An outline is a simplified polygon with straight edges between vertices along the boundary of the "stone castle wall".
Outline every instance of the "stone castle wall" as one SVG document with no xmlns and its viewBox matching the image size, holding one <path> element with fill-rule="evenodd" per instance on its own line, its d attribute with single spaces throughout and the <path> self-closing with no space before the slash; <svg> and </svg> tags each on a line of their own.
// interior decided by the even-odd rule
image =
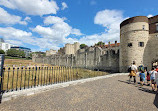
<svg viewBox="0 0 158 111">
<path fill-rule="evenodd" d="M 55 65 L 60 66 L 68 66 L 84 68 L 95 70 L 101 70 L 113 72 L 119 72 L 119 51 L 113 50 L 109 50 L 109 53 L 103 55 L 102 52 L 104 51 L 99 47 L 88 47 L 90 48 L 83 49 L 79 49 L 75 55 L 71 54 L 72 55 L 54 55 L 47 57 L 37 57 L 33 58 L 34 61 L 38 63 L 42 63 Z"/>
<path fill-rule="evenodd" d="M 144 59 L 144 65 L 147 66 L 150 71 L 152 67 L 152 63 L 157 62 L 158 62 L 158 50 L 157 52 L 158 48 L 158 33 L 154 33 L 156 34 L 150 34 L 149 36 L 149 40 L 148 41 L 145 49 L 144 52 L 143 61 Z"/>
<path fill-rule="evenodd" d="M 143 55 L 144 57 L 144 50 L 146 46 L 149 36 L 149 27 L 148 23 L 144 22 L 138 22 L 136 23 L 131 23 L 126 25 L 122 27 L 121 26 L 120 39 L 120 72 L 126 72 L 126 69 L 127 71 L 129 64 L 130 66 L 133 61 L 136 61 L 136 63 L 138 66 L 144 64 Z M 143 41 L 143 46 L 139 46 L 141 41 L 142 43 Z M 129 46 L 130 43 L 133 46 Z"/>
</svg>

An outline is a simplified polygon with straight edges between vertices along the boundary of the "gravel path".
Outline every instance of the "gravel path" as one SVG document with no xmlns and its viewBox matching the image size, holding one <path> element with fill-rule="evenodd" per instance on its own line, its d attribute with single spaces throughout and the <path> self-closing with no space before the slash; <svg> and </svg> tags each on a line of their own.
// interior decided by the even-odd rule
<svg viewBox="0 0 158 111">
<path fill-rule="evenodd" d="M 0 105 L 0 111 L 158 111 L 158 95 L 154 94 L 151 90 L 151 87 L 147 86 L 140 87 L 140 85 L 129 84 L 127 83 L 128 77 L 126 76 L 115 76 L 115 77 L 97 80 L 91 82 L 87 82 L 82 84 L 74 85 L 68 87 L 57 89 L 34 95 L 26 97 L 17 98 L 17 99 L 5 102 L 1 104 Z"/>
</svg>

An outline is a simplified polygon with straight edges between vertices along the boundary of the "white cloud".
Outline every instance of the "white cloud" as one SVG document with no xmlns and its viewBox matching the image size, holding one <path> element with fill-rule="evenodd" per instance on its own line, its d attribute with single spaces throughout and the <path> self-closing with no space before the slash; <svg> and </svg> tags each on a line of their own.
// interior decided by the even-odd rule
<svg viewBox="0 0 158 111">
<path fill-rule="evenodd" d="M 75 28 L 71 30 L 71 34 L 72 34 L 79 35 L 77 36 L 83 35 L 80 31 L 79 29 L 75 29 Z"/>
<path fill-rule="evenodd" d="M 46 48 L 53 48 L 57 50 L 58 48 L 59 50 L 58 43 L 56 43 L 56 41 L 46 38 L 41 37 L 43 38 L 41 38 L 33 37 L 31 32 L 27 32 L 22 30 L 16 29 L 12 27 L 8 27 L 4 28 L 0 27 L 0 36 L 4 38 L 5 41 L 14 45 L 16 45 L 23 46 L 25 43 L 37 46 L 41 49 L 39 50 L 42 50 Z"/>
<path fill-rule="evenodd" d="M 83 35 L 80 31 L 79 29 L 73 28 L 68 24 L 65 21 L 64 23 L 65 18 L 62 18 L 54 16 L 49 16 L 44 19 L 44 24 L 50 25 L 51 24 L 53 25 L 50 27 L 45 27 L 38 25 L 34 28 L 33 27 L 32 31 L 35 32 L 39 33 L 42 37 L 47 38 L 54 40 L 59 43 L 64 43 L 67 37 L 71 34 L 73 34 L 77 36 L 82 35 Z"/>
<path fill-rule="evenodd" d="M 154 16 L 150 14 L 147 16 L 149 18 Z"/>
<path fill-rule="evenodd" d="M 97 13 L 94 19 L 94 23 L 97 24 L 98 24 L 104 27 L 105 28 L 105 32 L 102 32 L 102 34 L 96 34 L 95 36 L 101 39 L 99 41 L 101 40 L 105 42 L 111 41 L 115 41 L 115 40 L 119 41 L 120 37 L 120 24 L 123 20 L 127 19 L 123 17 L 123 12 L 119 10 L 106 10 L 108 9 L 104 10 L 97 12 Z"/>
<path fill-rule="evenodd" d="M 52 1 L 46 0 L 0 0 L 0 5 L 2 5 L 9 8 L 13 9 L 17 9 L 29 15 L 40 15 L 40 16 L 48 14 L 56 14 L 58 9 L 59 9 L 59 8 L 56 3 L 55 1 L 51 0 Z"/>
<path fill-rule="evenodd" d="M 30 22 L 31 20 L 31 18 L 29 17 L 25 17 L 24 21 L 26 21 Z"/>
<path fill-rule="evenodd" d="M 14 27 L 8 27 L 4 28 L 0 27 L 0 36 L 1 36 L 7 39 L 14 39 L 15 40 L 16 39 L 21 40 L 19 39 L 23 40 L 27 40 L 25 39 L 32 36 L 32 33 L 28 32 L 13 28 Z M 29 40 L 28 42 L 30 42 Z"/>
<path fill-rule="evenodd" d="M 101 41 L 102 41 L 106 43 L 110 42 L 108 41 L 114 42 L 116 39 L 119 43 L 120 39 L 120 24 L 122 21 L 126 19 L 126 18 L 123 17 L 123 12 L 118 10 L 102 10 L 104 11 L 99 11 L 94 18 L 94 23 L 97 24 L 98 24 L 105 28 L 105 32 L 102 32 L 98 34 L 89 35 L 85 35 L 81 38 L 78 40 L 81 44 L 83 43 L 88 45 L 89 46 L 93 45 L 98 42 Z M 74 40 L 75 42 L 75 39 Z"/>
<path fill-rule="evenodd" d="M 5 40 L 6 43 L 9 43 L 16 46 L 20 46 L 24 44 L 20 41 L 16 40 Z"/>
<path fill-rule="evenodd" d="M 65 2 L 62 2 L 62 8 L 61 9 L 63 10 L 69 7 L 67 5 Z"/>
<path fill-rule="evenodd" d="M 73 28 L 68 24 L 64 21 L 67 19 L 63 18 L 62 18 L 54 16 L 49 16 L 45 18 L 44 19 L 44 24 L 48 25 L 52 25 L 49 27 L 44 26 L 46 27 L 39 25 L 38 24 L 35 28 L 31 28 L 32 31 L 37 33 L 41 35 L 41 38 L 38 39 L 42 41 L 37 43 L 42 46 L 45 47 L 46 47 L 50 49 L 51 48 L 56 49 L 56 50 L 60 48 L 58 47 L 60 44 L 73 43 L 79 40 L 77 40 L 77 39 L 69 37 L 69 35 L 74 35 L 79 36 L 83 35 L 80 31 L 79 29 Z"/>
<path fill-rule="evenodd" d="M 49 16 L 44 19 L 44 24 L 48 24 L 46 25 L 53 24 L 60 23 L 64 22 L 65 18 L 62 18 L 54 16 Z"/>
<path fill-rule="evenodd" d="M 27 25 L 27 22 L 25 21 L 21 21 L 22 18 L 19 16 L 12 15 L 10 14 L 2 8 L 0 6 L 0 22 L 1 24 L 5 24 L 9 25 L 9 24 L 13 25 L 14 24 L 18 24 Z"/>
<path fill-rule="evenodd" d="M 49 25 L 52 24 L 52 26 L 50 27 L 37 26 L 31 30 L 40 34 L 40 35 L 46 39 L 48 39 L 53 42 L 52 43 L 52 44 L 57 44 L 72 43 L 77 41 L 81 43 L 84 43 L 90 46 L 93 45 L 98 42 L 101 41 L 108 43 L 109 41 L 114 42 L 116 39 L 119 43 L 120 37 L 120 23 L 125 19 L 123 16 L 123 12 L 118 10 L 102 10 L 104 11 L 99 11 L 94 18 L 94 23 L 97 24 L 98 24 L 105 28 L 105 31 L 98 34 L 88 35 L 84 35 L 79 31 L 81 30 L 73 28 L 66 23 L 65 23 L 63 18 L 56 17 L 52 16 L 48 16 L 50 17 L 44 19 L 44 23 Z M 70 34 L 74 34 L 77 36 L 82 36 L 80 39 L 72 38 L 69 37 Z M 56 45 L 52 45 L 54 46 Z"/>
</svg>

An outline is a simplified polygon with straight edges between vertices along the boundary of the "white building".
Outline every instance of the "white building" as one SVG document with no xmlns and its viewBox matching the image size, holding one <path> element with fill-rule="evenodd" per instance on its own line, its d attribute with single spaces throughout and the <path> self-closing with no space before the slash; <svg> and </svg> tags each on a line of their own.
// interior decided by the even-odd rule
<svg viewBox="0 0 158 111">
<path fill-rule="evenodd" d="M 3 38 L 0 38 L 0 49 L 4 50 L 5 52 L 13 46 L 12 44 L 6 43 L 4 42 Z"/>
<path fill-rule="evenodd" d="M 0 43 L 1 47 L 1 49 L 5 51 L 5 52 L 13 46 L 14 45 L 12 45 L 8 43 Z"/>
</svg>

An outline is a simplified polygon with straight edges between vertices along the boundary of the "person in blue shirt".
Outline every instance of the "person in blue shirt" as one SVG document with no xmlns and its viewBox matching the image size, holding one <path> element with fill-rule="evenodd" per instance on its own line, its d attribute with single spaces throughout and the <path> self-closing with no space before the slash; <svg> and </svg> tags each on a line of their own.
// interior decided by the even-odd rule
<svg viewBox="0 0 158 111">
<path fill-rule="evenodd" d="M 140 81 L 140 83 L 143 87 L 143 85 L 145 81 L 145 77 L 146 79 L 145 75 L 144 70 L 140 70 L 142 71 L 139 73 Z"/>
</svg>

